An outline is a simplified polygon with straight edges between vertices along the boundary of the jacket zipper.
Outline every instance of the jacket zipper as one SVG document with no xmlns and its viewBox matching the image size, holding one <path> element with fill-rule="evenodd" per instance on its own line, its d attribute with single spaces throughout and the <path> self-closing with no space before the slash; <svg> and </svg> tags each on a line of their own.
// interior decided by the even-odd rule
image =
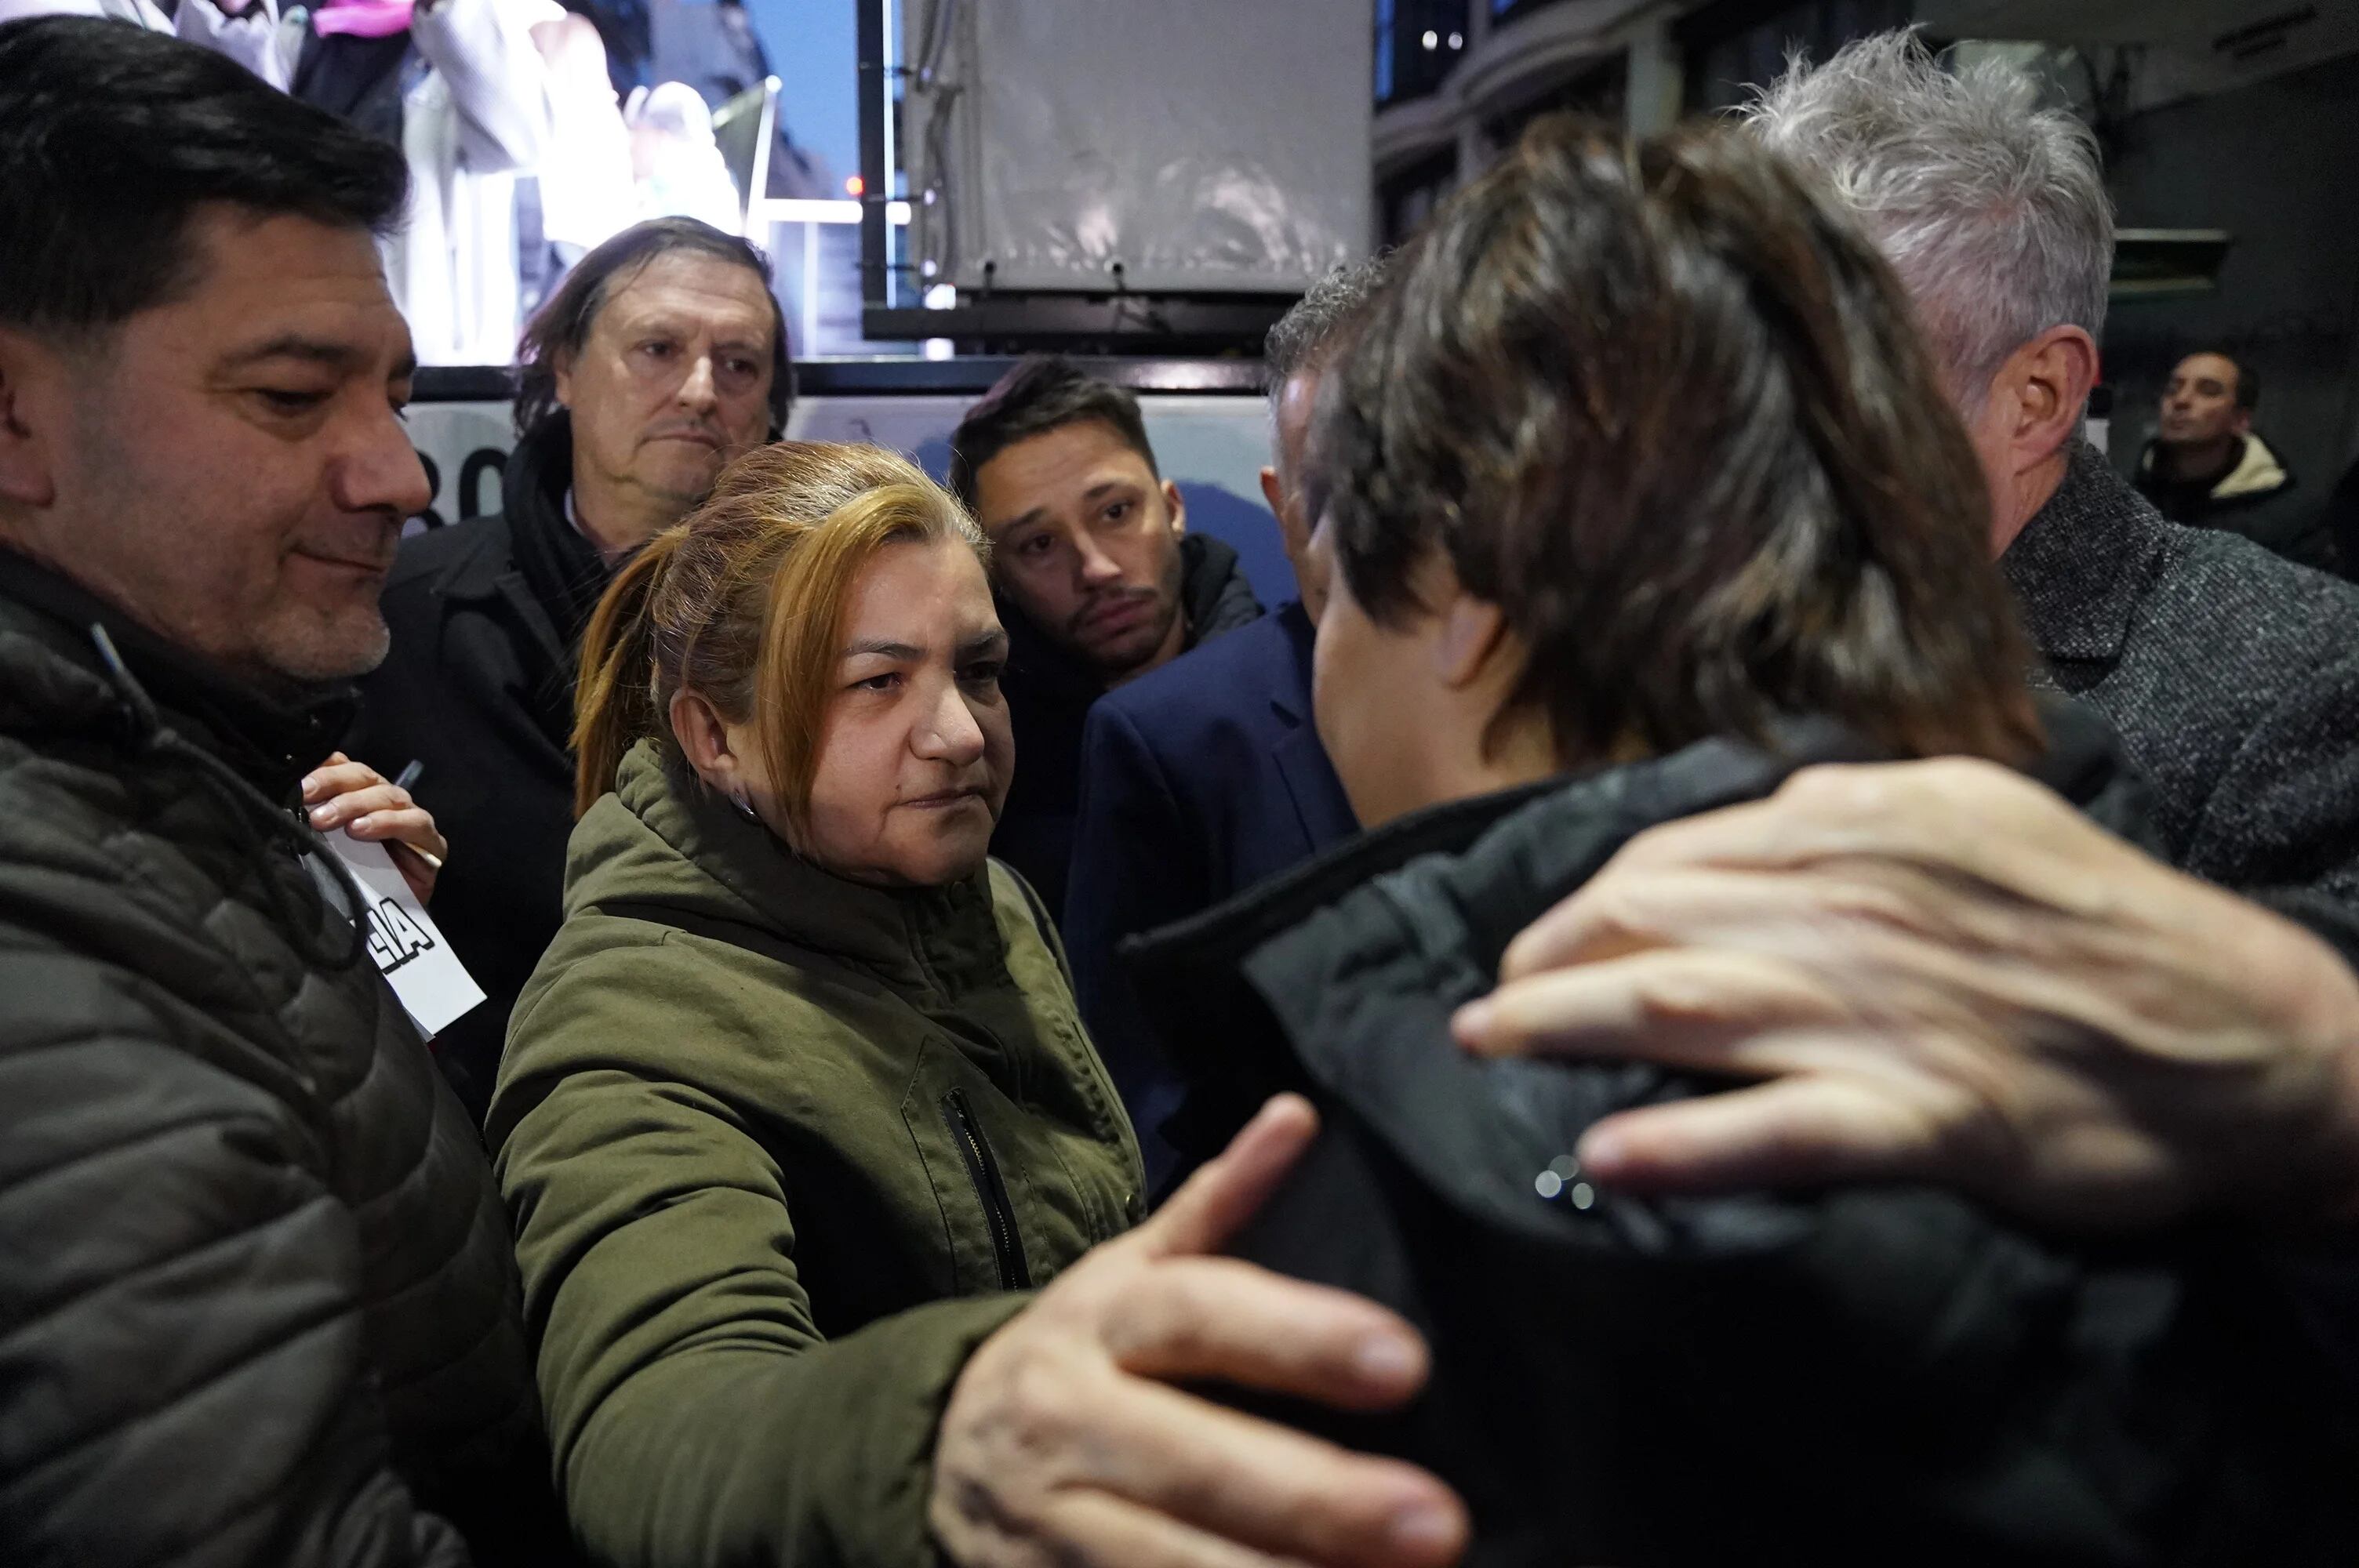
<svg viewBox="0 0 2359 1568">
<path fill-rule="evenodd" d="M 953 1088 L 940 1102 L 941 1114 L 959 1149 L 984 1209 L 998 1269 L 1001 1287 L 1006 1290 L 1029 1289 L 1030 1278 L 1013 1210 L 995 1160 L 976 1122 L 962 1091 Z"/>
</svg>

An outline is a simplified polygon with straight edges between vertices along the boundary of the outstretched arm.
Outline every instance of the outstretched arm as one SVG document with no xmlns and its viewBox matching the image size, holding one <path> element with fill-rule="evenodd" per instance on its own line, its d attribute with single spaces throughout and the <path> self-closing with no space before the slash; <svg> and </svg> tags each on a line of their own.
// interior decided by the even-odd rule
<svg viewBox="0 0 2359 1568">
<path fill-rule="evenodd" d="M 1954 760 L 1804 771 L 1770 800 L 1665 827 L 1636 838 L 1593 881 L 1522 935 L 1507 952 L 1499 991 L 1459 1018 L 1460 1038 L 1476 1051 L 1633 1058 L 1762 1080 L 1756 1087 L 1617 1116 L 1593 1128 L 1579 1154 L 1598 1178 L 1636 1188 L 1695 1189 L 1901 1178 L 1948 1184 L 2045 1221 L 2112 1227 L 2226 1208 L 2277 1219 L 2359 1220 L 2359 979 L 2326 943 L 2271 911 L 2169 869 L 2109 836 L 2039 786 L 1992 764 Z"/>
</svg>

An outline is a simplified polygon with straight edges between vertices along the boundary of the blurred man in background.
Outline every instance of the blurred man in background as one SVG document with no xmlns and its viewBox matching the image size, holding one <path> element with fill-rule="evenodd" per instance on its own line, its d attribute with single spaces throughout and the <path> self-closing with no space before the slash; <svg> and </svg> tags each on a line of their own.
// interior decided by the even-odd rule
<svg viewBox="0 0 2359 1568">
<path fill-rule="evenodd" d="M 712 110 L 693 88 L 680 81 L 664 81 L 650 89 L 635 90 L 625 109 L 639 217 L 690 217 L 730 233 L 745 228 L 745 198 L 733 179 L 715 137 Z"/>
<path fill-rule="evenodd" d="M 2334 547 L 2316 507 L 2305 504 L 2286 465 L 2252 427 L 2261 388 L 2256 373 L 2223 352 L 2201 352 L 2186 357 L 2174 368 L 2160 402 L 2158 433 L 2141 456 L 2136 487 L 2171 522 L 2238 533 L 2287 558 L 2321 569 L 2333 569 Z"/>
<path fill-rule="evenodd" d="M 1082 738 L 1088 709 L 1104 693 L 1160 667 L 1185 651 L 1259 619 L 1262 612 L 1233 548 L 1217 540 L 1186 535 L 1184 504 L 1177 484 L 1161 477 L 1133 394 L 1088 376 L 1068 360 L 1042 356 L 1021 362 L 970 409 L 952 437 L 951 485 L 986 530 L 994 547 L 994 574 L 1011 644 L 1004 684 L 1020 758 L 992 851 L 1027 878 L 1051 914 L 1063 909 L 1079 804 Z"/>
<path fill-rule="evenodd" d="M 540 246 L 526 245 L 520 263 L 528 314 L 533 313 L 583 255 L 630 224 L 636 216 L 630 139 L 611 80 L 606 52 L 597 28 L 586 16 L 565 11 L 552 0 L 517 0 L 530 22 L 530 35 L 547 64 L 550 97 L 552 137 L 535 175 L 518 182 L 520 205 L 526 205 L 527 183 L 538 199 Z"/>
<path fill-rule="evenodd" d="M 413 187 L 405 222 L 385 241 L 386 274 L 424 364 L 504 365 L 513 359 L 520 312 L 515 175 L 536 168 L 549 145 L 551 115 L 547 71 L 522 13 L 500 0 L 324 0 L 287 44 L 288 91 L 404 151 Z"/>
<path fill-rule="evenodd" d="M 1260 476 L 1302 596 L 1213 644 L 1109 693 L 1090 709 L 1083 734 L 1078 827 L 1061 925 L 1084 1018 L 1137 1128 L 1151 1188 L 1162 1186 L 1177 1158 L 1158 1130 L 1180 1103 L 1182 1077 L 1165 1058 L 1115 952 L 1122 940 L 1209 908 L 1353 835 L 1358 824 L 1311 722 L 1311 655 L 1324 576 L 1308 545 L 1313 524 L 1305 492 L 1310 421 L 1325 362 L 1377 289 L 1380 264 L 1339 269 L 1318 283 L 1269 332 L 1265 352 L 1277 460 Z"/>
<path fill-rule="evenodd" d="M 454 851 L 437 891 L 434 914 L 488 999 L 437 1037 L 442 1068 L 479 1121 L 487 1105 L 512 1004 L 560 924 L 565 850 L 572 826 L 574 650 L 591 611 L 622 558 L 702 501 L 725 460 L 784 425 L 791 388 L 785 330 L 760 254 L 740 239 L 682 218 L 630 228 L 587 254 L 533 322 L 523 349 L 515 447 L 503 475 L 503 511 L 425 534 L 404 546 L 383 595 L 393 642 L 385 665 L 363 681 L 364 714 L 352 752 L 392 770 L 420 762 L 415 795 L 433 810 Z"/>
</svg>

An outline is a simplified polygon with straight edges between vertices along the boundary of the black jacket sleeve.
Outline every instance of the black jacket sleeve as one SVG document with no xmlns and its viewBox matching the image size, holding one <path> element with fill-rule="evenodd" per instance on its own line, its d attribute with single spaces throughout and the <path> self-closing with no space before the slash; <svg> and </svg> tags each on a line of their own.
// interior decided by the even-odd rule
<svg viewBox="0 0 2359 1568">
<path fill-rule="evenodd" d="M 447 1522 L 419 1510 L 388 1462 L 386 1429 L 367 1378 L 354 1217 L 325 1186 L 322 1146 L 302 1111 L 301 1087 L 281 1063 L 103 952 L 110 937 L 70 928 L 78 914 L 97 915 L 88 896 L 42 897 L 35 883 L 71 879 L 19 863 L 8 874 L 20 897 L 0 896 L 0 1560 L 91 1568 L 136 1564 L 464 1565 L 466 1550 Z"/>
<path fill-rule="evenodd" d="M 1076 998 L 1086 1024 L 1136 1128 L 1149 1168 L 1150 1188 L 1159 1188 L 1178 1162 L 1159 1130 L 1180 1099 L 1179 1076 L 1165 1056 L 1136 989 L 1116 957 L 1120 941 L 1195 913 L 1211 901 L 1201 834 L 1190 833 L 1183 807 L 1153 747 L 1120 708 L 1103 700 L 1092 708 L 1083 730 L 1079 812 L 1061 927 L 1071 957 Z"/>
</svg>

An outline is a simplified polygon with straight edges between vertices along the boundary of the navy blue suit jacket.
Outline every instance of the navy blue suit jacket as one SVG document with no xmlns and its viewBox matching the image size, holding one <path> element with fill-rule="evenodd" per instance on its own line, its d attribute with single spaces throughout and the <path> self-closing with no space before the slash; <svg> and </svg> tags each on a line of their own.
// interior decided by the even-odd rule
<svg viewBox="0 0 2359 1568">
<path fill-rule="evenodd" d="M 1082 737 L 1079 811 L 1062 925 L 1082 1014 L 1128 1108 L 1157 1186 L 1174 1159 L 1156 1130 L 1181 1098 L 1180 1076 L 1168 1063 L 1114 956 L 1121 939 L 1196 914 L 1299 863 L 1358 830 L 1352 810 L 1311 723 L 1312 626 L 1299 602 L 1292 603 L 1100 698 L 1091 709 Z"/>
</svg>

